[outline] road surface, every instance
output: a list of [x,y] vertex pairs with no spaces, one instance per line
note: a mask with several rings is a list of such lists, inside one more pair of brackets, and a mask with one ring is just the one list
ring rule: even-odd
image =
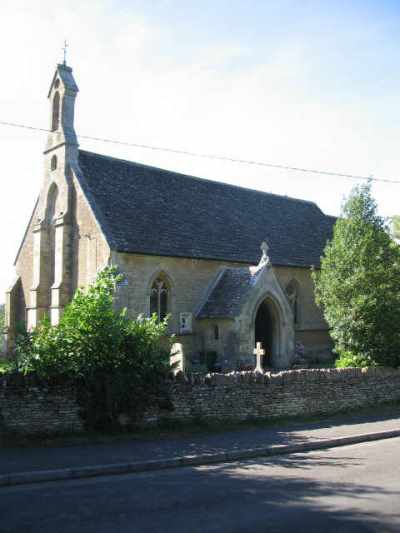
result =
[[160,532],[164,533],[279,532],[335,533],[348,532],[400,532],[400,438],[319,451],[229,464],[110,477],[32,485],[0,489],[0,533],[7,533],[93,533]]

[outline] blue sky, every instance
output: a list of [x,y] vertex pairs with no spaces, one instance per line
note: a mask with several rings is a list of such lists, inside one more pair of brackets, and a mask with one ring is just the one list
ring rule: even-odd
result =
[[[70,43],[68,58],[80,88],[76,113],[76,131],[82,134],[284,164],[400,179],[398,151],[400,124],[400,41],[397,35],[400,21],[400,1],[298,1],[154,0],[141,1],[79,0],[40,1],[3,0],[0,5],[0,49],[2,53],[2,83],[0,87],[0,120],[25,123],[40,127],[48,127],[47,91],[56,63],[62,59],[61,47],[65,37]],[[82,141],[82,148],[213,179],[315,201],[327,213],[338,214],[344,197],[356,181],[236,165],[91,142]],[[2,161],[0,222],[3,259],[0,269],[0,297],[13,276],[12,263],[41,184],[44,135],[0,126],[0,152]],[[383,215],[390,216],[399,212],[400,185],[376,184],[373,190]]]

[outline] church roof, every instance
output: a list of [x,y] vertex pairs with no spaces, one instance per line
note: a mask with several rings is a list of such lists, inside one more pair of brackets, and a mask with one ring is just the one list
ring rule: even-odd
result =
[[241,305],[246,295],[250,289],[254,278],[251,274],[249,268],[225,268],[222,272],[204,303],[197,314],[197,318],[232,318],[236,316],[240,313]]
[[304,267],[318,265],[326,242],[331,235],[335,218],[327,216],[313,203],[185,175],[157,168],[83,151],[79,151],[79,163],[82,173],[81,184],[112,250],[122,252],[203,259],[211,259],[252,264],[257,264],[260,257],[260,245],[262,241],[268,241],[270,261],[276,265],[288,265]]

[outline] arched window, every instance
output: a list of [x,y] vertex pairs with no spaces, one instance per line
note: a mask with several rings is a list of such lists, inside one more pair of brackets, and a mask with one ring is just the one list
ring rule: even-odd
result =
[[53,155],[51,159],[51,169],[52,171],[56,170],[57,166],[57,156],[55,155]]
[[49,237],[49,280],[48,278],[49,285],[49,289],[54,284],[55,278],[55,230],[54,221],[57,211],[58,187],[53,183],[49,190],[47,201],[46,217],[46,221],[48,225]]
[[150,301],[150,315],[156,314],[160,321],[164,319],[168,314],[170,290],[168,284],[165,279],[159,275],[153,283],[151,288]]
[[56,214],[56,208],[58,196],[58,188],[57,186],[54,182],[50,187],[47,198],[46,213],[46,221],[49,225],[50,224],[52,223]]
[[214,325],[214,340],[219,340],[219,329],[218,325]]
[[53,100],[52,121],[52,131],[56,131],[57,130],[59,126],[60,110],[60,99],[59,92],[57,91],[54,96]]
[[286,287],[286,293],[293,313],[294,319],[294,323],[297,324],[299,323],[299,288],[297,280],[291,280]]

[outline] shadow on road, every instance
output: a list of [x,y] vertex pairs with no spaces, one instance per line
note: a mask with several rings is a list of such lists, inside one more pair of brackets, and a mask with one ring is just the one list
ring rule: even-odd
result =
[[186,468],[168,471],[12,488],[1,491],[0,510],[2,533],[21,532],[81,533],[130,532],[194,533],[231,532],[362,532],[397,533],[400,529],[400,489],[396,472],[388,468],[386,484],[375,482],[379,472],[384,466],[381,458],[386,450],[390,451],[388,457],[397,452],[398,438],[378,446],[326,451],[251,461],[240,464],[227,464],[210,467]]
[[337,415],[315,422],[301,422],[293,421],[266,427],[249,427],[217,433],[198,434],[158,439],[137,439],[71,446],[60,447],[4,448],[0,450],[0,474],[39,470],[76,467],[161,459],[186,455],[215,453],[276,445],[291,445],[334,437],[398,428],[399,426],[400,406],[390,406],[373,413]]

